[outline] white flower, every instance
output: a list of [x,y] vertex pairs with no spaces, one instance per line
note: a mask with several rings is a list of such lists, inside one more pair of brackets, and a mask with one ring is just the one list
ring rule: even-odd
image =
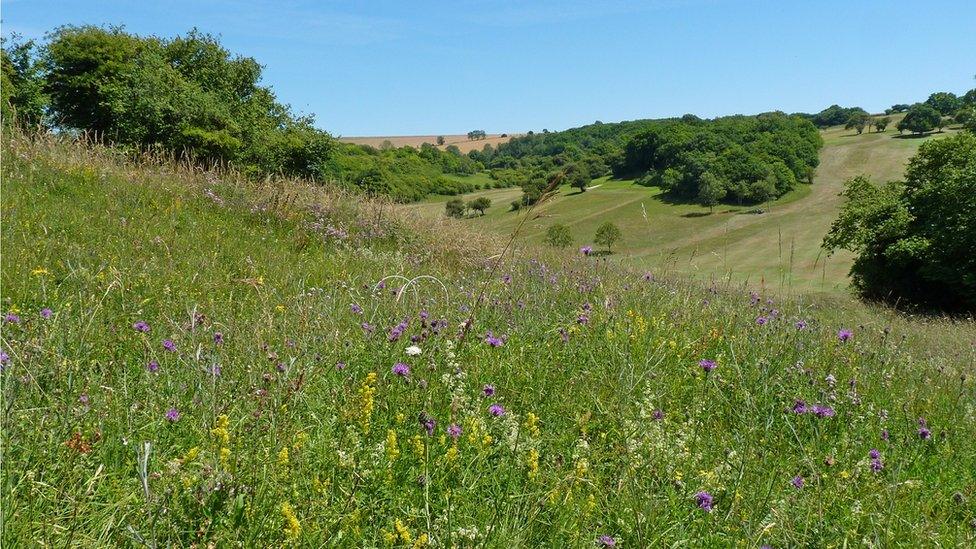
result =
[[408,356],[417,356],[421,354],[422,354],[422,349],[418,346],[415,345],[407,347],[405,351]]

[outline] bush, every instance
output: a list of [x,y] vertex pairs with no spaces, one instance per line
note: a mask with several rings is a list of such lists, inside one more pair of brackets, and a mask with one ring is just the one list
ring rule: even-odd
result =
[[564,249],[572,244],[572,237],[570,229],[566,225],[560,224],[554,224],[547,229],[545,241],[548,245],[555,248]]

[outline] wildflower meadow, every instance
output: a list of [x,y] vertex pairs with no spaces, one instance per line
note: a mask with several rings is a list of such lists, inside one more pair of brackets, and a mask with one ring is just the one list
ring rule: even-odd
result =
[[342,191],[271,179],[258,183],[86,145],[15,135],[4,139],[2,230],[2,539],[5,546],[298,547],[711,547],[970,546],[976,542],[976,396],[972,327],[953,323],[865,322],[863,314],[775,295],[761,288],[687,282],[616,266],[584,249],[560,253],[498,244],[465,232],[454,221],[413,218],[381,202],[354,200]]

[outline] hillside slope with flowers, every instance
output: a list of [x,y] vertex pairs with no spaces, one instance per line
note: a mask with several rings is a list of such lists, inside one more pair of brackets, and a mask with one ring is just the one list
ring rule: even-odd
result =
[[156,162],[135,163],[109,150],[14,137],[4,138],[2,247],[3,545],[126,546],[554,547],[935,545],[964,546],[976,542],[976,413],[971,330],[936,324],[954,348],[935,355],[895,330],[866,329],[848,314],[745,290],[706,288],[615,268],[595,258],[540,256],[504,260],[452,225],[419,225],[390,208],[295,182],[248,183]]

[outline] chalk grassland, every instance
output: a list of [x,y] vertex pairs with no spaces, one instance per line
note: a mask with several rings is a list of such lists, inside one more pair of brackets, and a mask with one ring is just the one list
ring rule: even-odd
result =
[[[425,136],[386,136],[340,137],[340,141],[372,146],[379,149],[388,140],[394,147],[409,146],[418,148],[425,143],[436,145],[438,135],[427,135]],[[457,146],[462,153],[466,153],[472,150],[481,150],[484,146],[489,144],[494,147],[507,142],[513,137],[521,134],[508,134],[505,138],[498,134],[488,134],[485,139],[469,140],[466,135],[443,135],[446,143],[438,148],[443,149],[451,145]]]
[[[813,185],[800,184],[796,190],[769,204],[754,206],[716,206],[713,212],[694,204],[674,204],[665,199],[658,188],[637,186],[631,181],[597,179],[585,194],[566,187],[552,200],[537,209],[522,231],[525,243],[542,243],[547,228],[556,222],[570,226],[577,246],[591,244],[596,228],[605,221],[615,222],[623,231],[623,240],[615,247],[614,260],[656,272],[679,273],[702,280],[724,280],[771,288],[781,293],[839,295],[847,292],[851,255],[841,252],[827,258],[819,246],[840,206],[843,183],[852,176],[866,174],[881,182],[900,178],[908,160],[924,141],[952,134],[952,130],[919,138],[898,136],[898,132],[856,134],[838,127],[823,131],[825,143]],[[473,216],[465,223],[487,235],[509,235],[521,218],[509,210],[511,201],[521,196],[518,188],[483,190],[463,197],[467,200],[483,195],[493,200],[485,216]],[[432,197],[423,203],[405,206],[435,215],[443,215],[443,204],[451,197]],[[765,209],[765,214],[749,213],[757,208]]]

